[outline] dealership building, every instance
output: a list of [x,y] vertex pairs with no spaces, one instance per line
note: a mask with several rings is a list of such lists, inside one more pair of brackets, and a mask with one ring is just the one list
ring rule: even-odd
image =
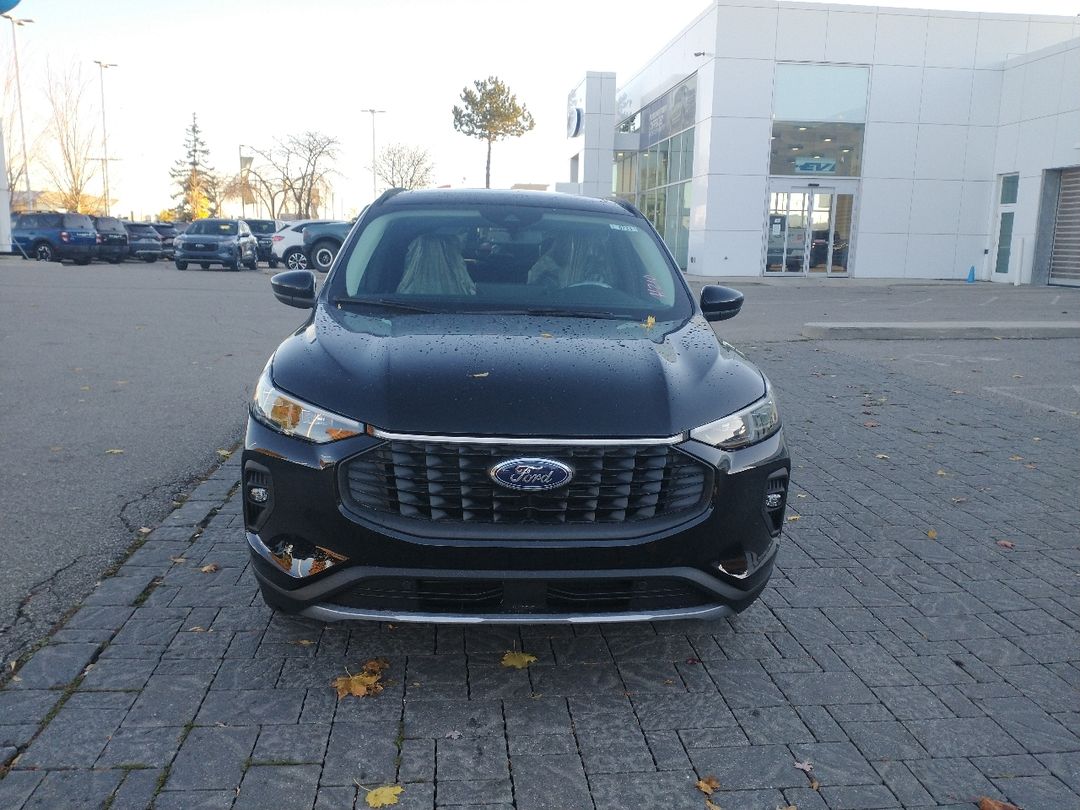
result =
[[590,196],[618,195],[635,203],[660,232],[680,266],[691,275],[964,279],[973,267],[976,279],[1015,283],[1080,285],[1080,17],[1013,15],[749,0],[717,0],[630,78],[592,71],[568,96],[569,180],[557,189]]

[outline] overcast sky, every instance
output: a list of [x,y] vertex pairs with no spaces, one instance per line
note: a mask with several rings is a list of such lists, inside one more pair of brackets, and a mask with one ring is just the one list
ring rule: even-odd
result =
[[[110,181],[115,211],[142,216],[172,206],[168,169],[183,153],[184,129],[197,111],[215,169],[236,172],[239,143],[268,147],[274,138],[311,129],[337,136],[343,142],[335,195],[338,213],[349,213],[371,200],[371,118],[362,108],[385,109],[376,122],[377,143],[401,142],[426,147],[434,159],[438,184],[483,186],[484,144],[454,132],[450,110],[465,85],[493,73],[503,79],[533,113],[537,128],[524,137],[495,145],[491,185],[566,181],[565,97],[588,70],[613,70],[625,80],[708,5],[707,0],[540,0],[301,0],[188,0],[184,3],[147,0],[23,0],[12,13],[36,22],[17,30],[28,141],[44,129],[46,113],[42,92],[47,62],[56,70],[81,65],[90,114],[101,132],[97,59],[119,64],[105,73],[109,153],[120,160],[111,165]],[[1080,0],[898,0],[893,6],[1072,15],[1080,13]],[[10,25],[0,28],[0,66],[12,70]],[[44,174],[34,174],[34,188],[44,186]]]

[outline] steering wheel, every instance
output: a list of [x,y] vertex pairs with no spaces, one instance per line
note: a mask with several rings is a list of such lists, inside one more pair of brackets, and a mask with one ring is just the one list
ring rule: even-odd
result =
[[606,283],[601,281],[583,281],[568,285],[565,289],[570,289],[578,287],[593,286],[602,288],[611,289],[612,285]]

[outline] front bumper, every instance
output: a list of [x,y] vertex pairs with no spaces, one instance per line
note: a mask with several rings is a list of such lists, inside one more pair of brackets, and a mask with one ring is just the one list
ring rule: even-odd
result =
[[[703,506],[658,522],[561,525],[547,536],[542,525],[528,538],[518,525],[502,536],[470,531],[469,524],[425,521],[411,534],[400,523],[377,524],[352,509],[340,498],[339,464],[380,443],[380,439],[364,435],[325,445],[313,445],[285,437],[249,418],[243,462],[243,493],[248,542],[256,578],[268,604],[282,610],[328,621],[348,619],[470,623],[618,622],[730,616],[750,605],[765,588],[776,558],[783,508],[766,515],[762,502],[770,481],[787,480],[790,464],[782,432],[755,446],[727,453],[692,440],[679,443],[677,448],[712,467],[712,478]],[[259,505],[250,498],[253,485],[266,489],[267,499]]]
[[235,251],[230,249],[200,250],[191,250],[174,247],[174,261],[186,262],[194,264],[202,263],[227,265],[237,261],[237,255]]

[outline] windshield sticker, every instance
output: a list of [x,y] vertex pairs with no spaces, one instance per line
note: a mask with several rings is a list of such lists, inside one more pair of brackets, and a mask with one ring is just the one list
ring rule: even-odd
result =
[[650,274],[646,274],[644,277],[648,294],[656,298],[661,299],[665,299],[665,294],[655,277]]
[[614,230],[629,232],[637,232],[638,230],[637,226],[632,225],[613,223],[609,223],[609,227]]

